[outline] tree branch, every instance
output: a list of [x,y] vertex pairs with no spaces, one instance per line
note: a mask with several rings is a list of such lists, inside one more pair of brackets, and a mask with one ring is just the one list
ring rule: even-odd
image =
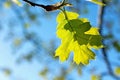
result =
[[73,6],[69,3],[66,3],[65,0],[62,1],[64,2],[59,2],[55,4],[49,5],[45,5],[34,3],[30,1],[26,0],[22,0],[28,3],[32,6],[36,6],[44,8],[46,11],[51,11],[59,9],[64,6]]
[[[120,80],[120,78],[115,75],[113,69],[112,71],[112,66],[108,58],[108,55],[106,51],[106,48],[104,48],[103,47],[102,52],[104,59],[105,62],[109,73],[111,76],[117,80]],[[99,9],[98,22],[98,26],[100,29],[100,33],[103,37],[104,36],[103,31],[103,25],[102,24],[104,23],[104,19],[103,18],[105,17],[103,17],[105,13],[104,14],[105,10],[105,6],[101,6]],[[107,3],[103,0],[101,0],[102,2],[106,4]],[[103,41],[103,45],[105,46],[104,39]]]

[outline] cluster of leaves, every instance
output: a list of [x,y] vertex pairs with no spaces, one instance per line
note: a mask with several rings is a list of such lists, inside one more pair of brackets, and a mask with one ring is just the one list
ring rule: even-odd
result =
[[85,18],[79,18],[79,14],[78,14],[74,12],[62,11],[64,12],[60,12],[57,17],[58,26],[57,27],[57,35],[60,39],[61,37],[61,45],[57,48],[55,56],[59,56],[61,62],[62,62],[68,59],[68,58],[70,54],[70,52],[74,52],[74,55],[73,60],[76,64],[80,64],[81,63],[85,65],[89,63],[89,60],[94,59],[95,59],[95,55],[93,51],[92,52],[91,48],[98,49],[103,47],[102,42],[102,38],[99,33],[97,28],[91,26],[89,21]]

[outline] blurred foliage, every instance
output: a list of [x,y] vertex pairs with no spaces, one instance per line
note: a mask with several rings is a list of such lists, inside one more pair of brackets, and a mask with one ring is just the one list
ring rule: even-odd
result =
[[22,6],[22,3],[18,0],[12,0],[13,2],[19,6]]
[[5,70],[4,72],[6,76],[8,76],[12,73],[8,70]]
[[19,46],[21,43],[21,39],[15,39],[14,41],[14,45],[17,46]]
[[41,76],[45,79],[43,80],[49,80],[47,78],[48,68],[47,67],[45,68],[41,71],[39,72],[39,76]]
[[100,77],[101,76],[96,75],[92,75],[91,78],[91,80],[101,80]]
[[113,45],[116,49],[119,53],[120,51],[120,45],[119,41],[115,41],[114,40]]
[[4,3],[4,7],[6,8],[10,8],[11,7],[11,3],[12,2],[8,1]]
[[99,0],[86,0],[92,2],[101,6],[105,6],[106,5]]
[[120,67],[116,67],[115,70],[115,74],[118,76],[120,76]]
[[3,68],[2,70],[5,75],[5,76],[9,76],[13,73],[12,72],[9,68]]

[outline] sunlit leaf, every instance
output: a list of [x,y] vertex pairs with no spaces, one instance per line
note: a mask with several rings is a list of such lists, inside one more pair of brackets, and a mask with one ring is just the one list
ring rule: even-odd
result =
[[57,20],[58,24],[57,29],[57,35],[61,40],[61,45],[57,48],[55,56],[59,56],[61,62],[63,62],[67,60],[70,54],[70,52],[74,52],[74,54],[73,61],[77,63],[77,64],[81,63],[84,64],[88,64],[90,59],[95,59],[95,54],[91,51],[91,47],[92,48],[98,49],[103,47],[102,42],[101,43],[102,38],[99,33],[97,28],[95,28],[91,27],[90,22],[89,24],[88,20],[84,19],[79,19],[78,16],[80,16],[76,13],[72,12],[66,12],[67,16],[69,20],[65,19],[65,17],[63,13],[62,12],[58,15]]
[[[69,12],[66,14],[70,16],[69,17],[68,16],[69,20],[75,19],[79,17],[79,14],[71,12]],[[63,13],[59,13],[59,15],[57,17],[57,22],[60,23],[64,20],[65,20],[64,14]]]

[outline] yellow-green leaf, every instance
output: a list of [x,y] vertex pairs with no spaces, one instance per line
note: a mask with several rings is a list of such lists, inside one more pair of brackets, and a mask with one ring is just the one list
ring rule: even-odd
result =
[[[67,17],[68,15],[69,20],[75,19],[79,17],[79,14],[71,12],[66,11]],[[65,18],[65,16],[62,12],[58,14],[60,15],[57,16],[57,22],[59,23],[63,21],[63,20],[67,20]]]
[[85,32],[85,34],[98,35],[99,35],[98,29],[99,30],[98,28],[92,27],[89,31]]
[[101,41],[102,39],[99,33],[97,28],[95,28],[91,27],[91,26],[88,20],[84,19],[79,19],[78,16],[79,16],[78,14],[73,12],[68,12],[68,11],[66,12],[67,16],[67,20],[65,17],[64,13],[61,12],[58,16],[57,19],[58,24],[57,29],[57,35],[61,40],[61,45],[56,49],[56,53],[55,56],[59,56],[61,62],[63,62],[67,60],[70,54],[70,52],[74,52],[74,54],[73,61],[77,63],[75,64],[81,64],[79,63],[85,64],[85,65],[89,63],[89,60],[94,59],[95,59],[95,55],[91,50],[91,48],[95,48],[95,49],[97,48],[98,49],[102,47],[102,43]]
[[[102,37],[97,35],[101,35],[99,34],[99,31],[98,31],[99,29],[94,27],[91,27],[90,30],[85,32],[85,34],[91,34],[91,35],[94,35],[94,38],[91,37],[91,44],[95,42],[95,43],[98,42],[96,45],[92,45],[92,46],[90,44],[88,44],[89,48],[92,48],[92,47],[96,49],[103,48],[105,46],[101,45],[102,43],[99,43],[102,40]],[[96,46],[97,45],[97,46]]]
[[87,65],[88,64],[90,59],[94,59],[95,58],[95,54],[85,45],[79,45],[79,44],[76,40],[76,43],[75,41],[73,45],[70,46],[73,46],[74,56],[73,60],[77,63],[75,64],[83,63],[81,64]]
[[101,6],[105,6],[106,5],[99,0],[86,0],[91,2],[97,4]]

